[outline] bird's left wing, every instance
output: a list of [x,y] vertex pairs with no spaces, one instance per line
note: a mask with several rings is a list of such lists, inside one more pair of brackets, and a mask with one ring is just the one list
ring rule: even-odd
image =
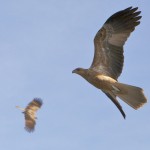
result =
[[116,98],[116,96],[112,93],[107,93],[103,91],[107,96],[109,99],[110,97],[110,100],[114,103],[121,113],[124,118],[124,120],[126,116],[120,104]]
[[139,19],[142,17],[138,15],[142,12],[136,10],[139,8],[134,8],[130,7],[128,8],[123,10],[116,13],[109,18],[108,19],[100,30],[99,30],[94,39],[95,52],[94,57],[92,64],[90,68],[100,73],[104,74],[113,78],[116,79],[119,77],[122,71],[124,59],[123,52],[123,46],[125,43],[131,32],[134,31],[135,27],[140,24]]

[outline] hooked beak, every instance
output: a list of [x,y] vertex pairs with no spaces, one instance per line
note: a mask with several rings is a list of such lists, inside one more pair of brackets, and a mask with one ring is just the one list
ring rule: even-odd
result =
[[72,73],[76,73],[76,69],[72,71]]

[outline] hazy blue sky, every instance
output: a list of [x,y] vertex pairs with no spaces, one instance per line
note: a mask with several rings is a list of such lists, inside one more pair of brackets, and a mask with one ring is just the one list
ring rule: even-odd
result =
[[[83,150],[134,150],[149,149],[150,145],[150,103],[148,103],[142,108],[137,111],[134,110],[121,101],[120,102],[127,116],[125,121],[113,103],[100,91],[95,88],[79,76],[72,74],[72,70],[77,67],[81,67],[88,68],[92,61],[94,53],[93,48],[93,39],[96,33],[100,28],[109,16],[118,11],[126,8],[130,6],[139,7],[142,16],[141,23],[130,37],[124,48],[125,50],[125,58],[124,69],[119,81],[144,88],[148,100],[150,96],[150,29],[150,0],[143,1],[135,0],[91,0],[61,0],[27,0],[23,1],[15,0],[1,0],[0,3],[0,91],[1,98],[0,103],[0,146],[2,150]],[[23,114],[14,107],[17,105],[24,107],[35,97],[43,98],[44,104],[41,110],[39,110],[37,124],[35,132],[31,134],[27,133],[24,129],[24,121]]]

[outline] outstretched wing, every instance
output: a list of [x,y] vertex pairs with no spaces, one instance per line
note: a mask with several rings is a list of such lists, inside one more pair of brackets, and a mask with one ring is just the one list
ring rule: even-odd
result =
[[94,57],[92,64],[90,68],[100,73],[104,74],[113,78],[116,79],[119,77],[122,71],[124,59],[123,52],[123,46],[125,43],[131,32],[134,31],[135,27],[140,24],[140,20],[141,16],[138,15],[142,12],[138,11],[137,12],[138,7],[134,8],[130,7],[126,9],[118,12],[113,15],[104,23],[103,27],[99,30],[94,39],[95,52]]
[[26,107],[24,112],[25,116],[25,129],[29,132],[35,131],[34,130],[36,123],[36,112],[42,105],[42,100],[39,98],[34,98],[32,102],[29,103],[27,107]]
[[35,112],[42,106],[42,100],[39,98],[34,98],[28,105],[26,108],[26,110],[31,110]]

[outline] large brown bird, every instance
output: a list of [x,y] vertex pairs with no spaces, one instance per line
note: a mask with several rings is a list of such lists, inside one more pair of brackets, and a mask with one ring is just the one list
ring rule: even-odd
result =
[[130,7],[126,9],[125,9],[114,14],[109,18],[107,20],[102,27],[97,33],[94,39],[95,52],[93,61],[90,68],[88,69],[78,68],[72,71],[72,73],[75,73],[80,75],[81,76],[90,83],[97,88],[102,90],[111,100],[117,107],[120,111],[124,118],[126,116],[121,106],[116,98],[117,96],[133,108],[137,109],[145,104],[147,101],[146,97],[145,97],[142,89],[138,87],[121,83],[120,84],[117,80],[120,75],[122,71],[124,61],[123,50],[123,46],[130,35],[130,33],[134,31],[135,27],[140,24],[140,22],[141,16],[138,15],[142,12],[141,11],[137,11],[138,7],[134,8]]
[[22,108],[18,106],[15,106],[18,108],[22,110],[25,116],[25,129],[29,132],[33,132],[35,128],[37,116],[36,118],[36,112],[42,105],[42,100],[39,98],[34,98],[28,105],[26,108]]

